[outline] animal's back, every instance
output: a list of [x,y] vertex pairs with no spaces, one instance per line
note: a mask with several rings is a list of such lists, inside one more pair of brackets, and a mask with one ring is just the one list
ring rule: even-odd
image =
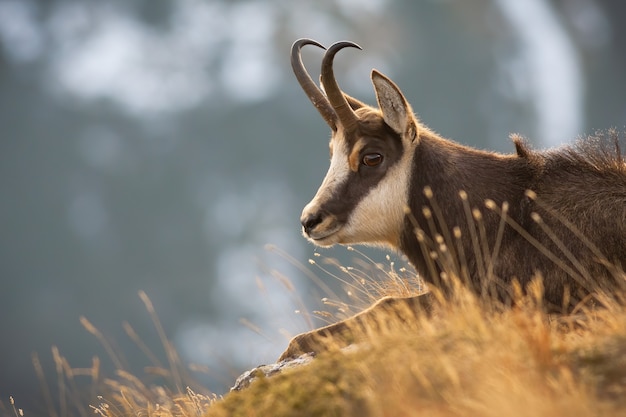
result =
[[[565,291],[570,291],[575,302],[590,292],[599,289],[614,289],[620,274],[626,266],[626,165],[624,156],[621,152],[617,135],[612,134],[593,137],[580,141],[573,146],[535,155],[540,158],[540,170],[532,189],[531,218],[527,228],[531,234],[545,249],[531,248],[528,252],[541,253],[542,259],[537,262],[544,277],[547,300],[558,304]],[[552,259],[546,252],[555,255]]]

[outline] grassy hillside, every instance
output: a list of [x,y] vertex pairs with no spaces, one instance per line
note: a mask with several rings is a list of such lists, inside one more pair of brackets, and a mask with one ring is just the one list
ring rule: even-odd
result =
[[410,416],[417,415],[442,416],[566,416],[626,415],[626,310],[616,306],[573,318],[556,319],[546,316],[532,299],[527,299],[524,307],[503,311],[482,305],[461,292],[453,302],[446,305],[437,317],[410,323],[389,322],[381,334],[372,335],[358,348],[344,352],[336,350],[321,354],[309,365],[254,382],[248,389],[230,394],[207,410],[206,416]]
[[[318,355],[311,363],[268,378],[261,377],[244,390],[227,394],[220,399],[197,386],[189,387],[181,363],[155,317],[155,324],[164,341],[168,363],[151,371],[170,383],[146,383],[144,379],[122,371],[93,388],[100,394],[97,403],[68,404],[65,399],[57,415],[146,416],[388,416],[609,416],[626,415],[626,308],[607,300],[605,308],[598,308],[567,317],[549,316],[543,312],[540,302],[541,286],[536,284],[535,293],[520,299],[519,306],[511,309],[480,301],[461,288],[456,291],[454,299],[442,304],[434,316],[405,322],[392,315],[381,315],[375,332],[368,328],[353,348],[343,350],[331,344],[328,351]],[[417,286],[391,273],[380,285],[374,286],[355,271],[345,270],[370,296],[381,292],[405,295]],[[76,370],[57,352],[58,373],[63,395],[69,397],[81,372],[97,381],[97,363],[92,369]],[[102,337],[86,320],[84,326],[97,337]],[[18,415],[17,404],[4,410]],[[142,294],[148,310],[154,314],[150,301]]]

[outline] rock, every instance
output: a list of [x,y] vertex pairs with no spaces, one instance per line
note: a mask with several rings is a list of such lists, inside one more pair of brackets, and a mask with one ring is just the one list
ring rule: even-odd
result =
[[262,365],[245,372],[240,376],[238,377],[230,391],[239,391],[247,387],[256,379],[260,376],[269,377],[288,369],[305,365],[311,362],[315,355],[312,353],[306,353],[294,359],[288,359],[277,363],[266,365]]

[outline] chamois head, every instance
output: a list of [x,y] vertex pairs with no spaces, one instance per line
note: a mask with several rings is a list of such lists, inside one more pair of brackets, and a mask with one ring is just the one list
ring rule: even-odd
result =
[[412,152],[419,138],[418,131],[419,125],[407,101],[397,86],[388,78],[376,70],[372,70],[371,77],[379,108],[373,108],[343,93],[338,86],[333,70],[333,60],[337,52],[346,47],[361,48],[352,42],[338,42],[329,47],[322,60],[321,77],[322,91],[314,83],[304,67],[300,55],[301,47],[308,44],[325,48],[317,42],[307,39],[301,39],[292,44],[291,61],[294,72],[304,91],[330,127],[332,132],[330,143],[330,167],[318,191],[311,202],[304,208],[301,218],[303,233],[308,239],[318,245],[329,246],[336,243],[347,244],[358,243],[387,244],[398,248],[405,212],[409,178],[407,174]]

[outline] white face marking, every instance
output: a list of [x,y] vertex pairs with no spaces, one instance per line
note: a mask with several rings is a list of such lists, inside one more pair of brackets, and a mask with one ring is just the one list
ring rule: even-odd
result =
[[317,193],[312,202],[318,200],[325,200],[325,196],[330,196],[336,187],[344,182],[351,172],[348,163],[348,158],[349,154],[346,142],[342,139],[333,139],[333,153],[330,162],[330,167]]
[[[401,158],[386,173],[384,178],[362,198],[348,216],[347,221],[342,225],[333,214],[339,213],[326,213],[322,221],[310,231],[308,238],[316,244],[322,246],[330,246],[336,243],[347,244],[359,243],[370,244],[384,244],[398,247],[401,233],[404,225],[405,207],[408,201],[408,190],[410,178],[410,167],[414,148],[405,143],[406,149]],[[349,150],[347,144],[341,136],[335,135],[332,141],[333,151],[329,169],[317,193],[311,202],[304,209],[302,215],[304,219],[309,215],[317,213],[324,203],[332,197],[336,188],[342,186],[349,176],[351,172],[349,164]]]
[[361,199],[350,215],[348,221],[339,233],[342,237],[343,243],[357,243],[386,244],[397,248],[400,243],[400,238],[404,224],[405,208],[408,203],[408,193],[410,177],[410,168],[413,152],[413,148],[408,148],[404,153],[399,161],[387,171],[385,177]]
[[[337,132],[332,140],[333,150],[329,169],[322,183],[313,199],[304,208],[302,214],[303,219],[309,215],[317,212],[324,202],[331,198],[336,188],[345,182],[350,172],[348,164],[348,150],[345,141],[336,139],[340,132]],[[337,243],[334,233],[342,226],[336,222],[335,217],[331,215],[311,231],[310,238],[317,244],[323,246],[328,246]]]

